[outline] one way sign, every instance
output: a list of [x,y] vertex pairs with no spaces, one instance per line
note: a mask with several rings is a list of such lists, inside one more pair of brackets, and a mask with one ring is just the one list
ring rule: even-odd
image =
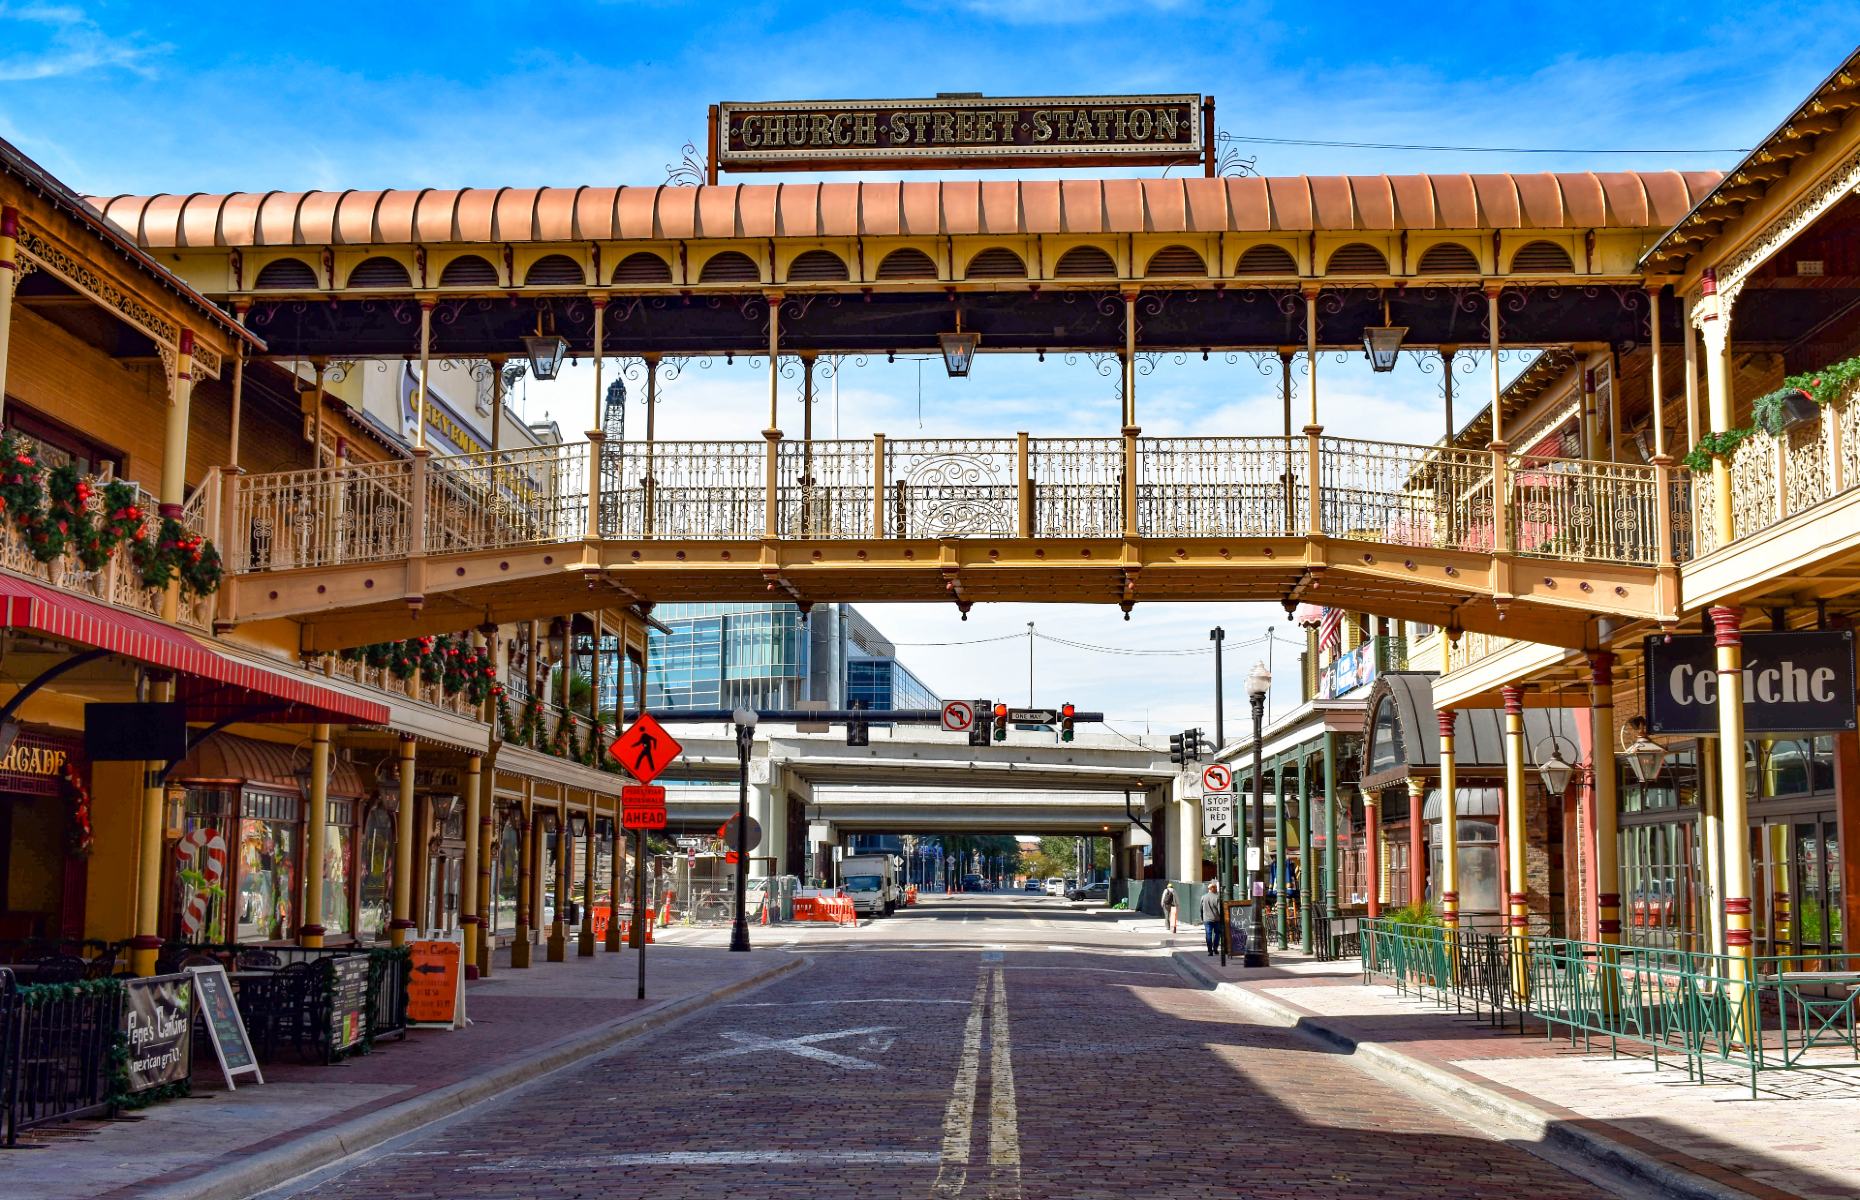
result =
[[1234,821],[1234,795],[1230,793],[1209,793],[1202,796],[1203,836],[1213,838],[1237,836]]

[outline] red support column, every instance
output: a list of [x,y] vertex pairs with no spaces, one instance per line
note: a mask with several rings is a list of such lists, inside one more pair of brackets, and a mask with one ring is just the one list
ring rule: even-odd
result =
[[1364,790],[1365,837],[1366,915],[1372,919],[1381,915],[1381,901],[1380,894],[1382,878],[1381,834],[1378,797]]

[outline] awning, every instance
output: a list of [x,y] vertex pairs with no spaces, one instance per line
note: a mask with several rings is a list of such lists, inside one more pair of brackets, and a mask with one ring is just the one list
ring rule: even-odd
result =
[[[299,760],[299,749],[289,744],[263,741],[219,732],[192,746],[187,756],[168,773],[173,780],[235,780],[259,784],[294,793],[300,789],[297,773],[300,763],[308,765],[307,756]],[[362,799],[366,794],[362,777],[355,764],[332,754],[327,794],[338,799]]]
[[229,708],[237,704],[260,705],[269,700],[278,711],[266,713],[265,720],[385,725],[391,717],[386,705],[350,696],[291,675],[233,659],[198,643],[183,631],[147,617],[0,572],[0,627],[26,631],[102,650],[176,673],[181,699],[193,706]]

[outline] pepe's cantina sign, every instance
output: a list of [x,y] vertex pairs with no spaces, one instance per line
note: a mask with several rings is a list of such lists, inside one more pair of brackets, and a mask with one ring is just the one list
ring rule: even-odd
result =
[[1200,161],[1204,155],[1202,98],[1195,94],[1145,96],[997,98],[947,96],[930,99],[859,101],[727,102],[717,106],[718,163],[724,170],[826,169],[874,166],[1003,166],[1088,160],[1138,164],[1176,164]]

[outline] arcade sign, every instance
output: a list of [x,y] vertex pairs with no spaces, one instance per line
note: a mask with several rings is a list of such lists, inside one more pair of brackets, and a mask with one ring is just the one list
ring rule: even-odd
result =
[[[1742,638],[1743,709],[1746,734],[1803,734],[1856,730],[1856,681],[1853,630],[1795,632],[1747,632]],[[1718,731],[1718,680],[1712,635],[1659,636],[1646,637],[1646,712],[1651,733],[1715,735]]]
[[725,102],[711,108],[713,163],[729,171],[1041,167],[1060,165],[1183,165],[1207,161],[1213,104],[1197,94],[1107,96],[985,97],[978,95],[946,95],[928,99]]

